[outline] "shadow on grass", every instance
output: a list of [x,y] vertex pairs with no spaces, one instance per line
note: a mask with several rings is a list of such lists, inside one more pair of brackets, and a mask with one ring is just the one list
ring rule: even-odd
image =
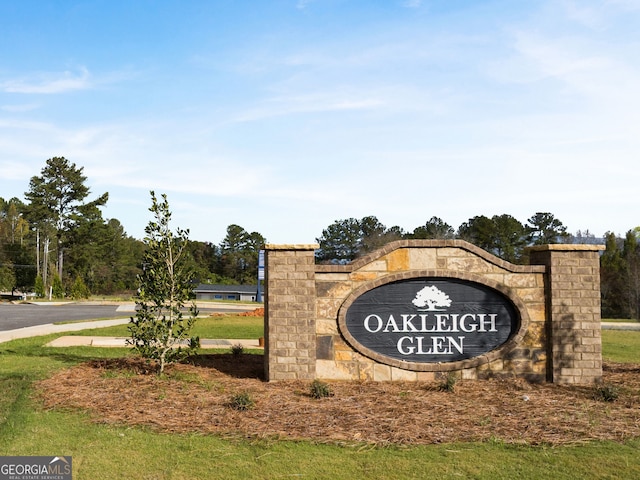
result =
[[264,356],[253,354],[242,354],[236,355],[229,353],[215,353],[213,354],[201,354],[192,357],[189,361],[193,365],[206,368],[213,368],[231,377],[238,378],[253,378],[265,380]]
[[15,356],[17,362],[19,357],[37,359],[43,359],[44,363],[42,365],[55,363],[70,366],[98,359],[107,358],[127,357],[131,355],[130,352],[124,349],[98,349],[91,347],[80,347],[52,348],[40,346],[18,346],[20,347],[0,350],[0,356]]
[[25,405],[28,400],[32,383],[35,379],[33,375],[15,372],[16,373],[0,373],[0,389],[3,393],[0,399],[0,441],[5,438],[9,437],[22,428],[24,415],[22,414]]
[[[82,346],[75,347],[53,348],[45,345],[56,336],[50,336],[37,339],[22,339],[0,346],[0,357],[15,357],[16,362],[20,361],[19,357],[35,359],[42,359],[34,363],[30,362],[24,369],[35,371],[38,376],[45,371],[61,366],[72,366],[83,363],[93,363],[101,368],[116,369],[133,369],[142,373],[151,372],[154,368],[153,362],[148,362],[128,348],[101,348]],[[265,376],[264,367],[264,357],[261,353],[247,353],[233,354],[229,352],[214,351],[207,353],[200,353],[188,359],[186,363],[203,368],[213,368],[231,377],[238,378],[252,378],[264,380]]]
[[635,364],[612,362],[603,362],[603,371],[613,373],[633,373],[640,374],[640,364]]
[[[195,355],[189,358],[185,363],[201,368],[209,368],[214,369],[228,376],[235,378],[255,379],[264,380],[264,355],[248,354],[235,355],[230,353],[211,353]],[[135,374],[145,375],[157,373],[159,364],[153,360],[148,360],[136,355],[113,358],[80,358],[78,363],[85,362],[93,367],[108,370],[127,372],[131,372]]]

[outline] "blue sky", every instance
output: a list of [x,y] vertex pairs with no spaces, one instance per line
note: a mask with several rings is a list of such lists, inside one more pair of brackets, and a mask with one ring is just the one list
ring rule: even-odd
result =
[[141,239],[150,217],[150,190],[167,194],[175,227],[191,229],[191,239],[219,243],[231,223],[262,234],[272,243],[311,243],[336,219],[374,215],[388,227],[396,225],[410,231],[437,215],[455,228],[475,215],[511,214],[523,223],[536,212],[552,212],[572,232],[588,230],[598,236],[609,230],[621,234],[640,224],[640,32],[640,0],[459,1],[453,0],[280,0],[268,1],[24,0],[0,3],[3,28],[0,49],[0,197],[23,197],[30,181],[52,156],[64,156],[84,170],[93,198],[107,191],[111,195],[103,216],[120,220],[128,234]]

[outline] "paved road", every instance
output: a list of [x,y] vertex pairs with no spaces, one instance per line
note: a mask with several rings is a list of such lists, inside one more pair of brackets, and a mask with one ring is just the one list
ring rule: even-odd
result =
[[[87,303],[71,304],[22,304],[0,303],[0,332],[67,321],[128,318],[134,315],[134,304],[110,305],[99,305]],[[205,315],[209,313],[226,313],[255,310],[260,305],[224,304],[217,305],[199,305],[200,313]],[[616,323],[602,322],[602,329],[640,330],[640,323],[636,322],[622,323]]]
[[[98,305],[85,303],[73,304],[22,304],[0,303],[0,331],[14,330],[21,328],[67,321],[121,318],[127,318],[135,315],[134,304],[112,305]],[[250,305],[222,305],[200,307],[200,314],[215,313],[226,313],[252,310],[259,307]]]

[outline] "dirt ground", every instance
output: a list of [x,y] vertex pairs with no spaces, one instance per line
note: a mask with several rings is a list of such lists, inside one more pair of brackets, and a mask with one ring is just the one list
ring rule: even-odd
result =
[[[456,382],[453,392],[441,390],[442,383],[386,383],[328,382],[332,395],[318,400],[311,396],[310,382],[265,382],[260,378],[263,373],[263,357],[259,355],[210,354],[194,358],[192,364],[171,366],[164,378],[153,374],[144,362],[134,358],[94,361],[61,371],[39,384],[39,396],[47,409],[85,410],[96,423],[149,426],[162,432],[194,432],[254,438],[304,439],[322,443],[420,444],[496,440],[512,443],[537,444],[571,444],[595,439],[620,441],[640,436],[640,364],[605,364],[603,385],[619,393],[615,401],[604,401],[595,386],[561,386],[549,384],[530,384],[518,379],[467,380]],[[254,403],[252,408],[242,411],[230,407],[245,392]]]

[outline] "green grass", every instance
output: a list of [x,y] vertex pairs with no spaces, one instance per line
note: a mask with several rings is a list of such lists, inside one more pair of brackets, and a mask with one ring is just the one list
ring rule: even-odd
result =
[[[331,445],[275,440],[261,440],[193,434],[160,434],[145,428],[94,424],[85,413],[68,411],[44,411],[33,395],[33,383],[57,370],[94,358],[117,357],[129,354],[128,350],[81,347],[58,349],[43,346],[59,334],[0,343],[0,451],[2,455],[72,455],[75,480],[92,480],[128,478],[145,479],[270,479],[275,478],[338,479],[416,479],[427,478],[450,479],[594,479],[640,478],[640,438],[625,443],[597,442],[561,447],[510,445],[497,440],[483,443],[453,444],[407,447],[375,447],[359,444]],[[640,362],[640,332],[603,331],[604,357],[610,360]],[[209,318],[204,324],[220,321],[220,325],[201,325],[206,332],[221,331],[224,337],[240,338],[240,333],[232,328],[237,320],[247,323],[241,328],[262,329],[261,319],[247,317]],[[426,422],[430,412],[424,412]]]
[[514,446],[490,443],[484,444],[459,444],[402,448],[372,448],[357,446],[316,445],[306,442],[224,439],[213,436],[156,434],[146,429],[92,425],[81,415],[57,412],[37,415],[24,419],[22,426],[27,429],[35,429],[40,436],[33,435],[4,452],[8,454],[51,455],[52,450],[73,456],[74,479],[94,480],[124,478],[153,479],[199,479],[222,478],[232,480],[287,478],[332,479],[419,479],[426,478],[449,479],[469,478],[480,479],[549,479],[638,478],[640,474],[640,460],[636,454],[640,444],[636,441],[621,445],[608,442],[557,448]]
[[604,360],[626,363],[640,363],[640,331],[616,330],[602,330],[602,344],[603,348],[602,355]]

